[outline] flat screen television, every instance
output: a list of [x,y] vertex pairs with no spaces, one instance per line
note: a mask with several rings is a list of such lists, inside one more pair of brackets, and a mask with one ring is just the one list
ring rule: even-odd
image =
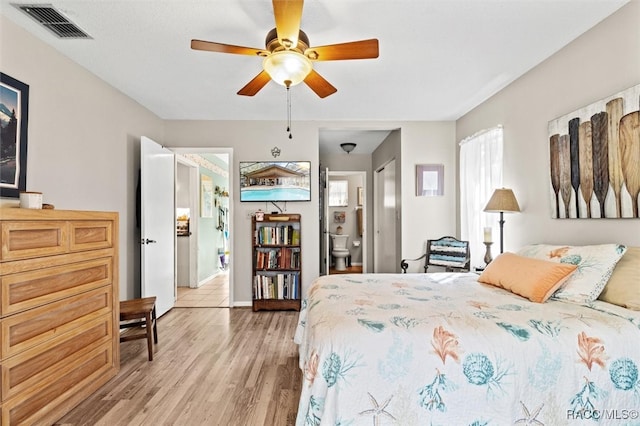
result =
[[240,173],[240,202],[311,201],[310,161],[259,161],[249,162],[241,161],[239,165]]

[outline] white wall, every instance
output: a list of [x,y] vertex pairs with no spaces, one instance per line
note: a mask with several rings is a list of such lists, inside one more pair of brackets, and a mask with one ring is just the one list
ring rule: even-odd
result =
[[[455,139],[455,124],[451,122],[432,122],[430,123],[421,123],[415,128],[403,129],[402,136],[409,139],[417,139],[417,144],[413,146],[402,145],[403,168],[402,181],[403,190],[402,199],[403,205],[402,244],[403,252],[401,258],[414,258],[424,253],[427,239],[439,238],[447,235],[460,236],[456,232],[456,217],[450,212],[457,212],[458,206],[457,188],[458,184],[458,172],[456,164],[456,156],[455,143],[451,144]],[[444,164],[444,195],[435,197],[416,196],[416,168],[417,164]],[[419,271],[419,265],[414,263],[408,270]]]
[[[120,216],[120,299],[132,298],[139,279],[139,237],[135,219],[136,191],[140,136],[144,135],[161,140],[163,132],[163,121],[137,103],[76,64],[4,17],[0,15],[0,71],[29,85],[30,90],[29,103],[27,189],[43,192],[44,202],[53,204],[56,209],[117,211]],[[11,204],[13,200],[4,199],[3,203]]]
[[504,185],[513,189],[523,212],[505,216],[505,250],[515,250],[522,245],[532,243],[581,244],[612,242],[640,246],[640,221],[636,219],[551,219],[548,122],[567,113],[640,83],[640,1],[632,1],[618,11],[456,122],[456,139],[461,140],[479,130],[500,124],[504,125]]

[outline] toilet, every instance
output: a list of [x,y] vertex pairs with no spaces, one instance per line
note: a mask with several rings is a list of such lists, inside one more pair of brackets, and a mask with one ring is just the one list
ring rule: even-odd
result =
[[331,234],[332,244],[332,250],[331,254],[335,260],[335,269],[338,271],[342,271],[346,270],[346,259],[350,254],[349,250],[347,247],[347,241],[349,236],[344,234]]

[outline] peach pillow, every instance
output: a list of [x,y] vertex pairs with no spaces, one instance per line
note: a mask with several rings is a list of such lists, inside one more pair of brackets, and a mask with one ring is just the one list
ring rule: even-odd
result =
[[599,297],[600,300],[634,310],[640,311],[640,247],[627,247],[627,250],[615,267],[611,276]]
[[577,265],[557,263],[539,259],[525,257],[510,253],[503,253],[491,262],[478,278],[479,282],[496,286],[529,299],[533,302],[544,303],[556,290],[560,288],[573,272],[577,269]]

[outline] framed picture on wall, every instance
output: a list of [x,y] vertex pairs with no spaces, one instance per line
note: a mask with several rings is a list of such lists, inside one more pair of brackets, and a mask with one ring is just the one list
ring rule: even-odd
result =
[[3,73],[0,73],[0,193],[1,197],[19,198],[19,193],[26,190],[27,154],[28,101],[30,86]]
[[440,196],[444,195],[444,165],[440,164],[420,164],[416,166],[416,196]]
[[213,194],[213,179],[209,176],[201,173],[200,178],[201,188],[200,195],[200,216],[206,218],[212,218],[213,216],[214,203]]

